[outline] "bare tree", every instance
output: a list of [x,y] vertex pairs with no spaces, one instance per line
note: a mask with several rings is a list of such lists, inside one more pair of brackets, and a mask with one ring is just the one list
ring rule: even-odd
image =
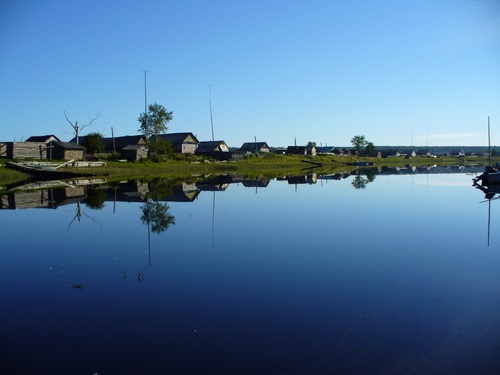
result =
[[65,111],[64,113],[65,117],[73,129],[76,140],[76,143],[79,144],[79,135],[82,130],[90,125],[96,120],[100,117],[99,113],[93,118],[89,118],[89,122],[80,126],[76,120],[74,123],[70,121]]

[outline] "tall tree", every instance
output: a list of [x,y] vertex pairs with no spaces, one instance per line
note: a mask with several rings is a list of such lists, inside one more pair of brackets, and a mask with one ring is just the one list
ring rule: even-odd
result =
[[142,132],[147,140],[153,139],[153,146],[155,152],[157,151],[158,141],[158,136],[160,133],[164,133],[168,130],[167,123],[173,119],[173,112],[171,111],[169,112],[164,106],[157,103],[149,104],[147,113],[145,112],[141,113],[138,119],[140,123],[140,127],[138,131]]
[[104,144],[103,135],[99,133],[95,132],[94,133],[90,133],[86,135],[83,142],[83,146],[86,147],[89,153],[93,154],[104,151]]
[[368,142],[366,145],[365,150],[365,155],[368,156],[372,157],[375,156],[375,147],[373,143],[372,142]]
[[351,143],[352,143],[356,151],[359,153],[361,149],[367,145],[368,143],[364,135],[356,135],[351,139]]
[[78,121],[75,121],[74,123],[70,120],[69,119],[65,111],[64,114],[66,119],[73,129],[73,133],[74,133],[76,139],[76,143],[79,144],[79,135],[81,131],[90,125],[97,119],[101,116],[98,114],[93,118],[89,118],[89,122],[85,124],[81,125],[78,124]]

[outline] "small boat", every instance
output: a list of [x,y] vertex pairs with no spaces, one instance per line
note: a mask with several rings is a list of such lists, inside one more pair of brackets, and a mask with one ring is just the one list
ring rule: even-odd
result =
[[484,186],[488,186],[494,184],[500,184],[500,172],[498,169],[491,166],[486,166],[485,168],[485,172],[478,176],[473,179],[473,182],[476,184],[480,182]]
[[79,177],[89,177],[96,176],[96,174],[75,172],[64,170],[57,169],[72,162],[74,162],[73,161],[58,165],[54,164],[30,163],[25,163],[7,162],[5,167],[25,173],[32,177],[38,180],[44,180],[67,179]]
[[480,181],[483,186],[488,186],[494,184],[500,184],[500,170],[496,167],[491,166],[491,153],[490,130],[490,117],[488,117],[488,138],[489,160],[489,164],[485,168],[485,172],[478,176],[473,179],[473,185],[477,185]]

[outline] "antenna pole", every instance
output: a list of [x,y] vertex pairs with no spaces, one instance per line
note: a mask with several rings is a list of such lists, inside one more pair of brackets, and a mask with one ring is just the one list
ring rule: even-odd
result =
[[211,95],[211,87],[214,85],[210,84],[209,85],[209,103],[210,115],[211,127],[212,137],[212,141],[214,141],[214,136],[213,121],[212,112]]
[[144,70],[144,95],[145,115],[147,112],[147,72],[148,71]]
[[488,143],[489,159],[489,164],[491,167],[491,150],[490,133],[490,118],[488,115]]

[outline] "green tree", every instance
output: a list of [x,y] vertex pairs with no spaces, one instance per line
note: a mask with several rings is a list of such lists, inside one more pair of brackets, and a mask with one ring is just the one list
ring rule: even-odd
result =
[[375,148],[374,144],[372,142],[368,142],[366,145],[365,150],[365,152],[364,150],[366,156],[374,157],[376,155]]
[[89,153],[93,154],[104,151],[104,144],[103,135],[99,133],[95,132],[94,133],[90,133],[86,135],[84,139],[83,146],[86,147]]
[[315,147],[316,146],[316,142],[310,141],[307,143],[307,146],[314,146]]
[[85,200],[86,205],[89,209],[94,210],[100,210],[104,208],[105,204],[105,191],[102,189],[88,189],[87,192],[87,197]]
[[159,144],[159,134],[164,133],[168,130],[167,123],[173,119],[173,111],[168,112],[164,106],[157,103],[149,104],[147,113],[145,112],[141,113],[138,119],[140,123],[140,127],[138,131],[142,132],[147,140],[152,140],[151,144],[153,153],[157,153]]
[[366,146],[368,143],[364,135],[355,135],[351,140],[352,145],[353,145],[357,153],[359,154],[362,148]]
[[169,226],[175,224],[175,217],[169,213],[169,208],[168,204],[157,201],[155,201],[150,198],[148,198],[143,206],[141,207],[142,211],[141,221],[150,228],[151,232],[159,234],[168,229]]

